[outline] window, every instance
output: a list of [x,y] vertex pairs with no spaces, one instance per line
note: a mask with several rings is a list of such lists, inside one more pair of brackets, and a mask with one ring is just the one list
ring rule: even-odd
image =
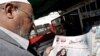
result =
[[82,6],[80,9],[80,12],[82,12]]
[[86,12],[85,6],[82,7],[82,12]]
[[100,0],[96,0],[98,10],[100,7]]
[[90,11],[90,7],[88,3],[86,6],[87,12]]
[[91,10],[96,10],[95,2],[91,2],[93,3],[90,3],[90,6]]

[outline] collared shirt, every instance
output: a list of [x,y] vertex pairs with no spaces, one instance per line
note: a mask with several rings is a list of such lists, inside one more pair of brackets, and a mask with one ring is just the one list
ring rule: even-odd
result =
[[29,41],[26,39],[25,39],[17,34],[12,32],[11,31],[6,29],[2,27],[0,27],[0,29],[10,36],[10,37],[16,41],[25,49],[27,49],[29,44]]

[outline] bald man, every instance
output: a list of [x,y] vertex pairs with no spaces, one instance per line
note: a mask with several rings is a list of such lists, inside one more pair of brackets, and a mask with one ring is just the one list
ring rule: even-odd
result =
[[[33,55],[27,51],[28,44],[29,44],[28,40],[27,40],[22,37],[27,36],[28,36],[30,32],[33,25],[32,14],[33,16],[32,12],[33,12],[32,8],[30,4],[27,0],[0,0],[0,56],[35,56]],[[51,50],[49,46],[49,48],[50,49],[45,51],[46,55],[45,53],[45,56],[48,56],[48,53],[51,51],[48,51]]]

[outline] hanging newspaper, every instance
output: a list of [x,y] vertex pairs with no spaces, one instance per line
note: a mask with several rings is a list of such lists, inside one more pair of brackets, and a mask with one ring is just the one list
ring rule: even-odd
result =
[[85,35],[73,36],[66,36],[56,35],[54,40],[53,45],[54,48],[51,52],[49,56],[90,56],[90,54],[87,43],[86,42],[86,35],[84,34]]

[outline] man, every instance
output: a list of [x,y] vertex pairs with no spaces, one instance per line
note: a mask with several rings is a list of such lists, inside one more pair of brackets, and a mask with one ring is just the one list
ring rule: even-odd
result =
[[[32,16],[33,14],[32,15],[32,11],[33,13],[31,5],[30,4],[27,0],[0,0],[0,56],[33,56],[32,54],[27,51],[28,44],[29,42],[25,39],[22,37],[27,36],[28,36],[31,30],[32,25],[33,27]],[[49,53],[51,49],[50,47],[48,48],[47,49],[45,53],[45,56],[48,56],[48,52]]]

